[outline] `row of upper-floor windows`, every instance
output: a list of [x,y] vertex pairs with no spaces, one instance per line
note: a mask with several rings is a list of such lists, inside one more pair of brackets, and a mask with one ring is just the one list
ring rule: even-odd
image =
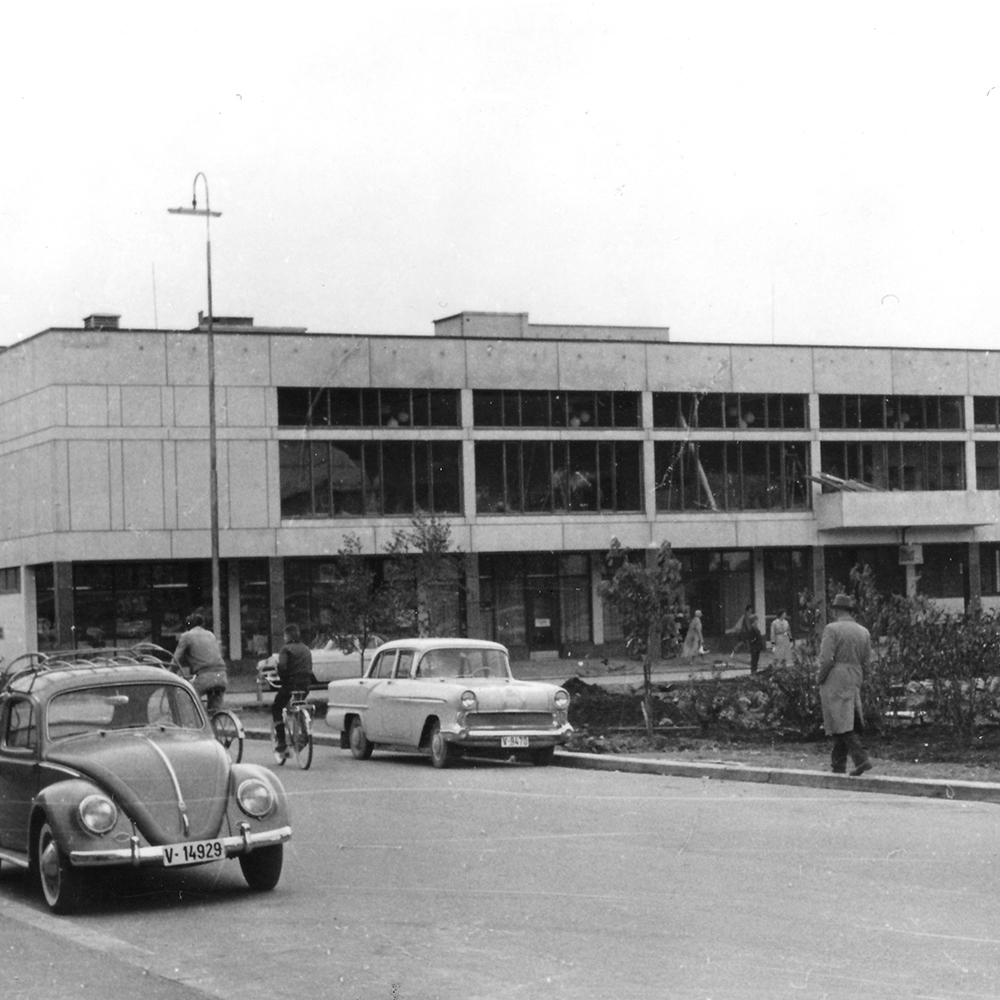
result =
[[[278,388],[278,422],[285,427],[456,428],[461,426],[460,390],[411,388]],[[628,391],[473,390],[473,426],[495,428],[635,429],[642,426],[641,392]],[[800,430],[809,428],[808,395],[791,393],[652,392],[652,424],[654,428],[767,430],[772,429]],[[965,428],[964,396],[934,395],[819,394],[818,399],[819,429],[906,430],[961,430]],[[1000,396],[974,396],[973,403],[975,429],[1000,429]]]
[[[387,441],[309,440],[280,442],[281,513],[283,517],[384,516],[411,514],[421,510],[442,514],[463,513],[462,443],[455,441]],[[590,440],[479,441],[474,444],[473,488],[478,513],[583,512],[641,512],[644,508],[643,446],[640,441]],[[811,494],[810,444],[803,441],[698,441],[654,441],[653,452],[656,507],[657,511],[808,510]],[[860,482],[881,491],[920,491],[962,490],[966,488],[965,447],[961,441],[833,441],[820,444],[820,472],[830,478]],[[1000,443],[976,442],[976,482],[979,490],[1000,490]],[[823,478],[823,490],[831,489],[831,480]]]

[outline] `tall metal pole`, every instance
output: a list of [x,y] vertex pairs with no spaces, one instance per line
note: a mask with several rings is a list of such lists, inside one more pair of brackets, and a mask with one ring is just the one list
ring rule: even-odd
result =
[[[206,220],[206,251],[208,308],[206,345],[207,349],[208,381],[210,519],[212,606],[212,627],[221,642],[222,632],[219,526],[218,470],[217,463],[217,439],[214,330],[214,321],[212,288],[210,217],[219,217],[223,213],[210,211],[209,188],[207,178],[202,171],[195,176],[193,187],[192,208],[167,209],[169,213],[204,216]],[[197,209],[197,184],[200,177],[205,187],[205,210]]]

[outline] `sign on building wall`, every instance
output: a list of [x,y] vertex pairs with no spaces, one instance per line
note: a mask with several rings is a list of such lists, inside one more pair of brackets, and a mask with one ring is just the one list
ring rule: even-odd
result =
[[899,565],[923,565],[923,553],[922,544],[905,544],[899,546]]

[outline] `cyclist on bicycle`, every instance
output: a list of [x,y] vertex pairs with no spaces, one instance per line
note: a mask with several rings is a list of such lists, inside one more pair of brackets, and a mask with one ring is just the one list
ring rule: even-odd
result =
[[187,667],[192,682],[198,694],[206,697],[208,710],[213,711],[222,707],[225,691],[228,685],[226,665],[215,635],[205,628],[205,617],[198,613],[193,613],[186,620],[187,630],[181,636],[171,662],[171,669],[179,673],[183,667]]
[[273,700],[271,716],[275,732],[275,753],[284,757],[289,755],[283,715],[284,709],[290,704],[294,691],[308,691],[312,682],[312,654],[308,646],[302,642],[299,626],[295,624],[288,624],[284,630],[285,643],[279,652],[277,668],[280,685]]

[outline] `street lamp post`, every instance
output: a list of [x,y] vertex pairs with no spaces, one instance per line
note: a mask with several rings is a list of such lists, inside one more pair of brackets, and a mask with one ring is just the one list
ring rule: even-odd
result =
[[[205,216],[206,223],[207,292],[208,298],[207,347],[208,378],[210,513],[212,595],[212,626],[221,643],[222,630],[219,535],[219,515],[216,412],[215,399],[215,363],[213,317],[210,224],[211,217],[219,217],[223,213],[210,211],[208,179],[202,171],[195,175],[193,186],[192,208],[168,208],[170,214]],[[205,209],[197,208],[197,185],[200,177],[205,188]]]

